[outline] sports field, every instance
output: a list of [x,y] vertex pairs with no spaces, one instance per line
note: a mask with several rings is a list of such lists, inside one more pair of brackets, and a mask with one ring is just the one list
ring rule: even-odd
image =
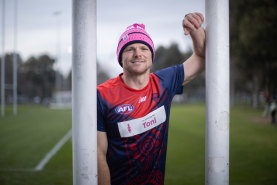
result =
[[[72,184],[72,147],[71,139],[65,138],[70,134],[71,124],[71,110],[53,110],[38,106],[19,106],[18,116],[12,116],[12,107],[7,107],[6,118],[0,118],[0,185],[68,185]],[[231,108],[230,143],[230,185],[277,185],[277,127],[265,122],[261,117],[261,110],[254,110],[249,107],[239,107]],[[172,108],[169,134],[168,153],[166,171],[166,185],[201,185],[205,184],[205,169],[204,165],[205,159],[205,105],[176,105]]]

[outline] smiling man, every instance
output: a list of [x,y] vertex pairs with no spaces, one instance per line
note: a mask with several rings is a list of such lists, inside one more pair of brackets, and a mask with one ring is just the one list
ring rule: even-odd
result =
[[179,65],[160,70],[154,73],[150,73],[150,69],[155,56],[154,49],[154,45],[143,24],[134,24],[128,27],[119,40],[117,51],[118,62],[123,67],[123,73],[113,79],[111,79],[97,87],[98,155],[98,180],[99,184],[127,185],[128,184],[138,185],[147,184],[160,185],[164,184],[164,180],[169,122],[170,108],[171,102],[175,94],[181,94],[183,90],[183,85],[190,81],[205,68],[205,31],[201,26],[204,20],[203,15],[199,13],[192,13],[185,16],[182,23],[185,35],[190,34],[193,41],[194,51],[193,55],[186,61]]

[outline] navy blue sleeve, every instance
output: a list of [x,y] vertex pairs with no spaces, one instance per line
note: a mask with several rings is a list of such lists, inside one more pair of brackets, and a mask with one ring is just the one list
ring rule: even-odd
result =
[[100,131],[106,132],[105,119],[104,117],[105,113],[104,115],[103,101],[99,92],[98,91],[97,89],[97,130]]
[[154,74],[160,78],[162,82],[164,87],[170,89],[168,90],[174,94],[182,94],[183,92],[183,88],[182,84],[184,81],[184,77],[185,77],[183,64],[179,64],[181,65],[178,65],[166,68],[155,72]]

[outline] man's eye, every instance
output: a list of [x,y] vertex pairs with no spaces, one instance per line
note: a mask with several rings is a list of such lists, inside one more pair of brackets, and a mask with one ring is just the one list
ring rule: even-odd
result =
[[133,51],[133,48],[127,48],[126,51]]

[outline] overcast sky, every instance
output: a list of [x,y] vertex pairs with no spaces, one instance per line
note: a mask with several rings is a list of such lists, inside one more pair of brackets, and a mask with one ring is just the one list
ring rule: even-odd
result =
[[[205,16],[205,0],[142,0],[138,1],[122,0],[98,0],[97,5],[97,57],[102,67],[110,72],[111,77],[117,76],[122,70],[117,62],[116,55],[116,50],[119,37],[126,27],[134,23],[142,23],[146,25],[146,30],[151,36],[156,48],[160,45],[167,46],[173,42],[177,42],[183,52],[191,46],[191,41],[188,36],[184,36],[181,24],[184,15],[190,12],[201,12]],[[71,0],[18,0],[18,26],[17,49],[24,60],[33,55],[38,56],[45,53],[53,57],[59,56],[58,68],[65,74],[68,73],[71,67],[71,61],[72,15],[72,4]],[[13,51],[13,34],[14,26],[13,22],[14,12],[14,0],[6,0],[5,10],[6,10],[5,18],[6,22],[5,27],[5,51],[9,52]],[[1,19],[0,21],[2,26],[2,4],[3,0],[0,0],[1,4]],[[1,25],[1,44],[2,42],[2,27]],[[2,44],[0,47],[2,53]]]

